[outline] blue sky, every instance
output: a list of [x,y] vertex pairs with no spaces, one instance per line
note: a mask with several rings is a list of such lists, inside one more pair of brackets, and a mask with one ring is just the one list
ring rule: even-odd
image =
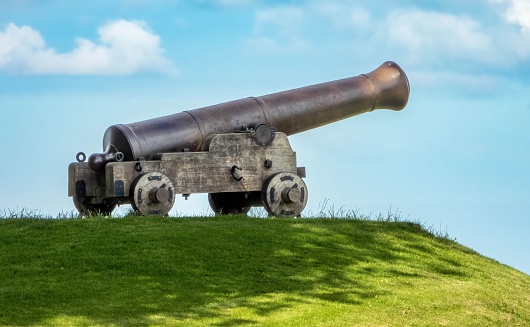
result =
[[[134,122],[240,98],[266,94],[369,72],[387,60],[394,60],[407,72],[412,89],[408,106],[401,112],[380,110],[289,137],[301,166],[306,166],[309,197],[307,211],[317,212],[322,204],[364,213],[399,212],[405,217],[448,232],[451,237],[481,253],[528,273],[530,181],[530,134],[528,127],[530,120],[530,0],[400,1],[289,1],[221,0],[171,1],[123,0],[119,1],[3,0],[0,4],[0,148],[3,154],[0,193],[0,210],[34,209],[46,214],[75,210],[67,193],[67,167],[78,151],[99,152],[104,131],[111,124]],[[187,202],[177,198],[176,211],[188,214],[209,212],[206,196],[194,195]]]

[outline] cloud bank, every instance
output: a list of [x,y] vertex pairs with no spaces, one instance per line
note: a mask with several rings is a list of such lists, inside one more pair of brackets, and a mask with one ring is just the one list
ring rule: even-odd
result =
[[[530,58],[530,0],[490,0],[483,3],[483,10],[497,13],[489,17],[471,13],[449,12],[428,7],[418,8],[413,6],[387,7],[374,9],[373,6],[355,4],[342,0],[328,0],[324,1],[310,1],[294,6],[272,6],[256,11],[253,32],[246,44],[254,46],[261,40],[260,52],[267,46],[272,49],[280,48],[285,51],[313,46],[312,33],[308,30],[308,26],[318,26],[316,32],[328,33],[331,39],[340,32],[343,37],[341,41],[350,39],[352,47],[361,44],[368,49],[380,49],[394,54],[412,66],[419,67],[446,66],[449,62],[453,63],[457,62],[474,69],[479,66],[497,67],[501,69],[510,68],[527,62]],[[293,47],[297,44],[305,47]]]
[[77,38],[75,41],[77,45],[72,51],[64,53],[58,53],[54,48],[48,47],[42,35],[36,30],[28,26],[18,26],[12,23],[8,24],[4,30],[0,30],[0,71],[6,71],[13,74],[30,75],[129,75],[137,73],[149,73],[176,74],[176,68],[172,62],[164,57],[164,51],[160,45],[160,38],[150,30],[146,23],[139,21],[116,20],[103,25],[98,29],[99,39],[97,43],[84,38]]
[[405,0],[398,5],[378,0],[368,3],[361,3],[344,0],[311,0],[261,6],[254,13],[254,25],[244,44],[247,50],[254,54],[282,56],[296,54],[304,57],[307,52],[325,50],[333,61],[333,53],[349,53],[352,61],[359,63],[372,63],[377,60],[396,60],[416,81],[418,86],[439,90],[443,86],[455,94],[490,94],[501,89],[509,91],[530,73],[530,0],[471,0],[458,6],[445,6],[437,0],[427,1],[418,6],[417,1]]
[[528,32],[530,29],[530,0],[494,0],[494,2],[500,3],[507,4],[507,8],[504,14],[504,17],[507,22],[520,26],[523,32]]

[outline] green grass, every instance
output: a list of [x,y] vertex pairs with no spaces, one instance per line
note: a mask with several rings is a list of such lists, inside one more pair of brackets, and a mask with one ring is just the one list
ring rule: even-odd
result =
[[239,217],[181,218],[149,218],[129,217],[114,219],[96,218],[89,219],[0,219],[0,326],[360,326],[530,326],[530,276],[483,256],[446,238],[436,236],[415,223],[340,219],[266,219]]

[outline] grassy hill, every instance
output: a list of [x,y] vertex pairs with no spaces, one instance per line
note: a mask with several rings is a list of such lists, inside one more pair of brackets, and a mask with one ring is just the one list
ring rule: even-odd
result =
[[530,326],[530,276],[481,255],[448,239],[434,236],[413,223],[333,219],[266,219],[239,217],[190,218],[145,218],[128,217],[120,219],[0,219],[0,326],[325,326]]

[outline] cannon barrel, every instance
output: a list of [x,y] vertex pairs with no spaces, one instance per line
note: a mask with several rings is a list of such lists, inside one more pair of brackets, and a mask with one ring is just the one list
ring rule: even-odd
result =
[[363,113],[379,109],[402,110],[407,103],[410,90],[407,76],[396,63],[388,61],[372,72],[353,77],[257,97],[251,97],[134,123],[113,125],[106,130],[103,140],[103,153],[92,154],[89,159],[89,168],[100,172],[108,162],[123,160],[129,161],[141,158],[148,159],[159,153],[175,152],[184,150],[200,152],[203,142],[209,135],[231,133],[245,125],[264,123],[288,135],[294,134],[315,128]]

